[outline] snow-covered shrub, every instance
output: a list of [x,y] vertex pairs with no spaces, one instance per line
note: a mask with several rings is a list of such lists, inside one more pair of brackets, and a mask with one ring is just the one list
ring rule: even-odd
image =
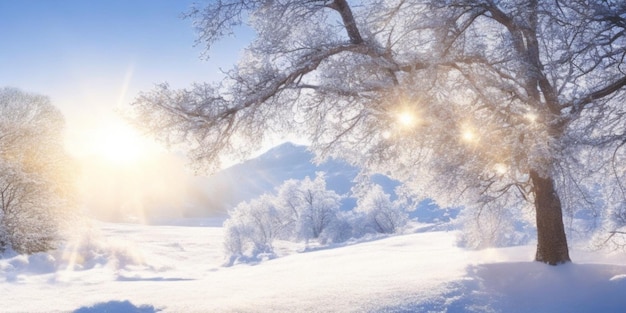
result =
[[257,199],[241,203],[230,212],[230,218],[224,223],[225,233],[225,239],[224,246],[230,260],[228,264],[232,264],[238,259],[253,259],[263,254],[269,255],[273,255],[273,242],[282,232],[284,224],[281,216],[275,205],[276,201],[275,197],[268,195],[263,195]]
[[325,175],[319,172],[315,179],[312,180],[308,177],[299,182],[297,192],[291,200],[296,204],[296,210],[298,213],[297,232],[299,237],[306,240],[315,239],[319,238],[327,228],[337,222],[341,199],[341,196],[331,190],[326,189]]
[[60,238],[59,231],[59,226],[63,217],[63,202],[56,198],[38,175],[25,173],[19,166],[0,161],[0,250],[10,248],[19,253],[27,254],[46,251],[54,248]]
[[2,229],[0,243],[0,249],[10,248],[19,253],[33,253],[46,251],[52,249],[59,238],[58,231],[59,216],[55,216],[55,200],[49,193],[44,183],[40,181],[36,175],[24,173],[18,166],[0,161],[0,229]]
[[407,224],[408,220],[408,214],[402,209],[402,205],[397,201],[391,201],[389,194],[385,193],[382,187],[376,184],[372,184],[369,189],[358,201],[356,211],[364,214],[364,219],[362,227],[375,231],[373,232],[390,234],[398,232],[401,228]]
[[601,226],[594,230],[594,232],[589,244],[595,249],[603,249],[611,251],[616,250],[622,250],[626,249],[626,202],[622,201],[615,201],[605,212],[601,219]]
[[479,208],[466,208],[462,210],[456,221],[459,224],[462,231],[458,242],[462,246],[475,249],[481,249],[491,247],[502,247],[520,245],[528,243],[532,238],[535,231],[532,224],[522,208],[505,208],[495,205],[486,205]]
[[344,241],[351,237],[351,228],[348,222],[338,218],[341,196],[331,190],[326,190],[325,177],[319,172],[315,179],[291,180],[287,181],[277,188],[277,195],[266,194],[256,199],[242,203],[229,212],[230,218],[224,223],[225,233],[224,247],[229,260],[226,264],[231,265],[237,262],[242,262],[258,260],[262,257],[273,257],[274,253],[273,242],[277,239],[290,240],[295,241],[316,239],[323,243]]
[[276,206],[282,216],[283,226],[280,236],[281,239],[295,241],[300,239],[301,227],[300,219],[302,211],[302,195],[300,187],[301,181],[292,179],[286,181],[277,188],[276,202]]
[[354,230],[354,225],[351,223],[354,221],[352,212],[338,212],[335,219],[324,229],[318,238],[319,242],[323,244],[340,243],[344,242],[350,239],[355,237]]

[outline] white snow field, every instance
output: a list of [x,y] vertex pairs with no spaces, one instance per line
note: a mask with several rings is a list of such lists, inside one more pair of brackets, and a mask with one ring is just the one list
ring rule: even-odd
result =
[[0,261],[0,312],[336,312],[626,312],[626,254],[606,255],[573,249],[572,256],[575,263],[554,267],[532,262],[533,246],[527,246],[477,251],[469,251],[456,247],[456,232],[424,232],[381,238],[336,247],[304,250],[302,244],[278,243],[280,257],[253,265],[243,264],[223,268],[222,227],[215,226],[155,226],[93,222],[93,231],[78,241],[68,243],[65,250],[25,257],[7,254]]

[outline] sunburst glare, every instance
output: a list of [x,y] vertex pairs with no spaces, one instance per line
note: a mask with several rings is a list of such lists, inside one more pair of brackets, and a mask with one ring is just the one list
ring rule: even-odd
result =
[[136,162],[145,154],[145,145],[140,135],[134,129],[127,125],[120,122],[108,124],[93,130],[89,149],[90,153],[103,158],[112,163],[122,165]]
[[478,139],[478,137],[474,129],[469,127],[464,127],[462,130],[461,135],[461,139],[465,142],[469,143],[473,143],[477,141]]
[[406,128],[410,128],[415,126],[417,123],[417,118],[414,112],[408,110],[404,110],[398,114],[397,119],[401,126]]

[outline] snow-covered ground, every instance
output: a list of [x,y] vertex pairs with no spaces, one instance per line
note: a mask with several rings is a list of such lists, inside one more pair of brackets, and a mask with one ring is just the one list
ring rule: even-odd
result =
[[626,254],[609,255],[573,250],[572,257],[576,263],[554,267],[531,262],[534,247],[527,246],[477,251],[469,251],[456,247],[456,232],[424,232],[376,239],[339,247],[303,251],[303,245],[280,243],[281,257],[252,265],[221,266],[225,261],[222,252],[222,228],[212,223],[189,226],[156,226],[93,222],[93,232],[81,237],[83,241],[69,242],[65,250],[28,257],[9,255],[0,260],[0,311],[5,312],[364,312],[626,312]]

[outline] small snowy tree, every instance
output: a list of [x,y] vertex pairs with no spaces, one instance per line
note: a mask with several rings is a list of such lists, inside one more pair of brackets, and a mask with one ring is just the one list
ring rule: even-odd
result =
[[459,236],[460,245],[466,247],[476,249],[480,249],[492,247],[503,247],[526,244],[533,238],[532,231],[534,227],[529,219],[525,219],[527,214],[520,208],[510,208],[494,205],[488,205],[478,208],[474,208],[463,210],[456,220],[463,232]]
[[284,227],[281,236],[282,239],[292,240],[296,240],[300,239],[299,233],[301,224],[300,222],[302,202],[300,187],[301,181],[293,179],[291,179],[282,183],[277,189],[276,204],[283,219]]
[[316,239],[322,242],[335,242],[347,240],[351,234],[351,226],[346,219],[341,219],[339,212],[341,197],[333,191],[326,189],[324,173],[318,173],[315,179],[306,178],[302,180],[288,180],[276,189],[277,195],[265,194],[248,202],[243,202],[229,212],[230,218],[224,223],[225,231],[225,237],[224,248],[229,258],[228,266],[238,261],[258,260],[259,255],[274,255],[273,244],[276,239],[293,240],[291,241]]
[[[317,176],[312,180],[308,177],[299,182],[298,191],[295,199],[298,204],[297,208],[298,214],[298,225],[297,232],[300,237],[306,240],[319,238],[326,231],[331,229],[329,227],[338,221],[338,215],[341,201],[341,197],[336,192],[326,189],[325,175],[317,172]],[[325,233],[325,238],[333,237],[332,234]]]
[[71,160],[63,151],[63,131],[64,121],[61,114],[46,97],[26,93],[10,88],[2,88],[0,92],[0,235],[0,251],[10,247],[19,253],[33,253],[51,249],[60,238],[60,228],[75,212],[75,186]]
[[224,223],[225,231],[225,240],[224,247],[230,259],[229,264],[233,264],[238,258],[251,259],[255,259],[262,255],[274,255],[273,244],[274,241],[282,231],[284,224],[275,206],[276,201],[274,197],[269,195],[263,195],[260,197],[251,201],[241,203],[229,212],[230,218]]
[[0,226],[4,231],[5,239],[0,241],[4,242],[5,246],[11,248],[19,253],[30,253],[51,250],[58,239],[58,221],[54,211],[53,200],[47,192],[44,184],[35,175],[23,173],[20,169],[3,162],[0,166]]
[[376,232],[389,234],[398,232],[408,222],[408,215],[402,208],[399,202],[393,201],[390,200],[390,195],[384,192],[383,188],[380,185],[372,184],[364,195],[358,199],[356,211],[365,213],[366,219],[366,227],[370,227]]
[[598,231],[596,232],[592,242],[593,248],[606,249],[611,250],[626,249],[626,201],[623,199],[616,199],[615,203],[608,204],[609,210],[603,213]]

